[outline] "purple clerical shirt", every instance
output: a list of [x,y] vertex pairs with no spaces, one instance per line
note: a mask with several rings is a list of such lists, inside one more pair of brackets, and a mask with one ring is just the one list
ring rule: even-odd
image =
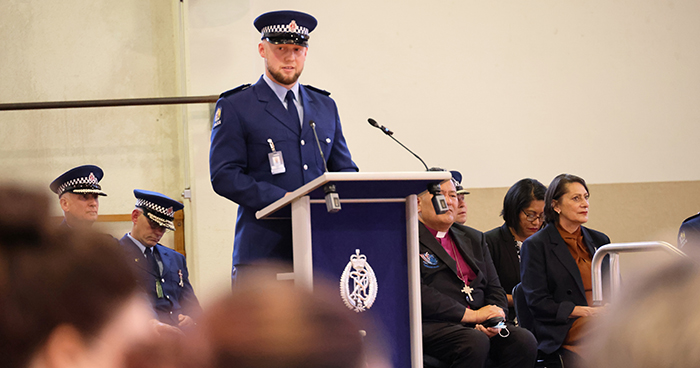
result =
[[466,285],[476,278],[476,274],[466,262],[457,247],[449,232],[441,232],[426,226],[426,227],[442,246],[446,251],[450,257],[454,259],[458,265],[457,269],[459,278],[464,281]]

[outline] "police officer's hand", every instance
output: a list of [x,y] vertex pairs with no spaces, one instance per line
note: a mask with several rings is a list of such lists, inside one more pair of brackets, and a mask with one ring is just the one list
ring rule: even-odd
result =
[[178,321],[178,326],[181,327],[187,327],[192,326],[195,324],[193,319],[191,317],[181,314],[179,314],[178,317],[179,323]]

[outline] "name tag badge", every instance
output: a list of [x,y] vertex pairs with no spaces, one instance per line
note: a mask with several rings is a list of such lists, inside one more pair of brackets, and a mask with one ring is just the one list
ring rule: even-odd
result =
[[270,161],[271,172],[273,175],[285,173],[286,170],[284,165],[283,156],[281,151],[277,151],[268,153],[269,163]]

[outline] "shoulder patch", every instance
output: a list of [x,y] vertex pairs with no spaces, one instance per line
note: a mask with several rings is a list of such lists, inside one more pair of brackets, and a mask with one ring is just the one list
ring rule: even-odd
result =
[[244,84],[232,89],[224,92],[218,97],[221,98],[222,98],[230,96],[236,93],[244,90],[250,87],[252,85],[250,84]]
[[215,114],[214,123],[212,127],[212,129],[216,127],[221,124],[221,116],[222,108],[220,107],[219,106],[216,110]]
[[302,85],[306,88],[315,92],[322,94],[326,96],[329,96],[331,93],[325,90],[320,89],[310,85]]

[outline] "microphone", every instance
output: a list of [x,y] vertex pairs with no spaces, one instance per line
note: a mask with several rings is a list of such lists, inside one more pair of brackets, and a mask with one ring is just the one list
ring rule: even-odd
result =
[[[432,193],[432,201],[433,207],[435,211],[438,215],[446,213],[448,210],[447,202],[445,197],[441,192],[439,183],[432,183],[428,185],[428,190],[431,195]],[[393,137],[393,132],[387,128],[382,125],[381,126],[372,118],[368,118],[369,124],[379,129],[400,145],[418,159],[424,166],[427,171],[431,171],[426,164],[420,157],[399,141]]]
[[316,143],[320,153],[323,163],[325,172],[328,172],[328,170],[325,158],[321,148],[319,139],[315,128],[316,124],[313,120],[309,120],[309,124],[313,131]]
[[[331,213],[335,213],[341,210],[341,206],[339,196],[336,190],[335,185],[331,183],[327,183],[324,187],[325,199],[326,204],[327,212]],[[329,172],[327,166],[325,158],[321,148],[319,139],[315,128],[316,124],[313,120],[309,120],[309,125],[312,129],[317,146],[321,157],[323,162],[325,173]]]
[[429,172],[429,168],[421,158],[407,147],[395,138],[393,136],[393,132],[387,128],[383,126],[380,126],[374,119],[370,118],[369,117],[368,121],[371,125],[379,129],[400,145],[418,159],[424,166],[427,172],[428,170]]
[[383,126],[380,126],[374,119],[370,118],[369,117],[368,121],[371,125],[383,131],[386,135],[391,136],[393,135],[393,132],[387,128]]

